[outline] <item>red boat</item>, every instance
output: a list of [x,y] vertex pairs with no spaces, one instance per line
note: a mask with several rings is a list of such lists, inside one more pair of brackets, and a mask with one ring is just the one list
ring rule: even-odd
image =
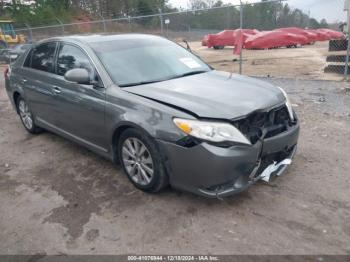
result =
[[[216,49],[221,49],[225,47],[226,46],[235,46],[236,44],[237,39],[237,35],[240,30],[241,29],[238,29],[234,30],[225,30],[216,34],[210,34],[203,37],[202,44],[203,46],[207,46],[209,48],[213,47]],[[258,30],[250,29],[242,29],[244,40],[251,36],[256,34],[260,32]]]
[[277,31],[281,31],[291,33],[293,34],[305,36],[307,39],[308,40],[303,43],[300,43],[303,45],[312,44],[316,42],[318,38],[316,33],[306,30],[296,27],[290,27],[286,28],[280,28],[275,30]]
[[342,39],[346,36],[341,32],[328,29],[303,29],[295,27],[290,27],[286,28],[282,28],[271,31],[258,32],[258,30],[248,29],[225,30],[216,34],[205,35],[202,41],[202,45],[209,48],[214,47],[214,49],[221,49],[227,46],[238,46],[249,49],[265,49],[283,47],[294,47],[301,45],[311,44],[317,41],[326,41],[334,39]]
[[345,37],[343,33],[341,32],[329,29],[320,29],[316,30],[318,31],[325,34],[329,36],[329,39],[327,40],[333,40],[344,39]]
[[306,31],[316,34],[316,38],[317,40],[315,41],[327,41],[331,39],[329,35],[325,32],[320,31],[315,29],[309,29]]
[[269,49],[283,47],[296,47],[308,41],[308,38],[304,36],[276,30],[277,31],[265,31],[249,37],[245,42],[244,47],[247,49]]

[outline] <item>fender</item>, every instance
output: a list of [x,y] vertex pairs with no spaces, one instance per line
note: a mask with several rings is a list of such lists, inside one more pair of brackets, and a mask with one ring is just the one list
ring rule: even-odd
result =
[[115,141],[115,135],[117,134],[118,130],[122,131],[123,130],[126,128],[134,128],[140,130],[148,136],[151,137],[153,136],[144,128],[132,122],[128,121],[121,121],[114,126],[113,130],[114,130],[110,140],[113,145]]
[[[182,138],[184,134],[174,126],[172,117],[194,118],[192,114],[187,113],[180,109],[155,101],[154,100],[115,88],[111,88],[107,90],[106,97],[106,129],[112,142],[115,131],[124,126],[128,126],[136,128],[144,132],[151,137],[157,139],[164,139],[172,141],[176,141]],[[158,130],[170,130],[166,133],[162,132]]]

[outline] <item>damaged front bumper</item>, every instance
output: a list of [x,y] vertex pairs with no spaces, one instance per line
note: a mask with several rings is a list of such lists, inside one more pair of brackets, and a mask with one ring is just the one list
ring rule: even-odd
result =
[[189,147],[180,146],[176,144],[159,140],[158,142],[166,161],[166,165],[170,180],[172,186],[179,189],[192,192],[206,197],[219,198],[242,192],[257,181],[261,179],[268,181],[273,177],[280,176],[291,163],[296,151],[299,134],[299,125],[295,125],[287,131],[273,137],[259,141],[251,146],[235,146],[227,148],[219,147],[207,143],[203,143]]

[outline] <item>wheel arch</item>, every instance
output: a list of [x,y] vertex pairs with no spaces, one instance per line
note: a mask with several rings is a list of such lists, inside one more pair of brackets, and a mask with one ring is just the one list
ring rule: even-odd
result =
[[112,141],[111,139],[112,144],[113,158],[113,162],[117,163],[119,162],[118,149],[118,145],[121,134],[128,129],[135,129],[140,131],[146,135],[150,137],[153,137],[150,132],[149,132],[144,128],[132,122],[124,121],[120,123],[115,127],[112,136]]
[[18,101],[19,97],[20,97],[22,96],[20,92],[16,91],[13,92],[13,98],[12,96],[13,100],[16,110],[17,114],[19,113],[18,108]]

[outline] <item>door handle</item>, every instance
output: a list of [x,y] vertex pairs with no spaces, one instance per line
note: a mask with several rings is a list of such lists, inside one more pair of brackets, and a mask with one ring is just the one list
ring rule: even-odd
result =
[[60,94],[61,93],[61,89],[59,87],[55,86],[54,86],[53,90],[56,94]]
[[26,80],[28,79],[24,78],[20,81],[24,84],[28,81]]

